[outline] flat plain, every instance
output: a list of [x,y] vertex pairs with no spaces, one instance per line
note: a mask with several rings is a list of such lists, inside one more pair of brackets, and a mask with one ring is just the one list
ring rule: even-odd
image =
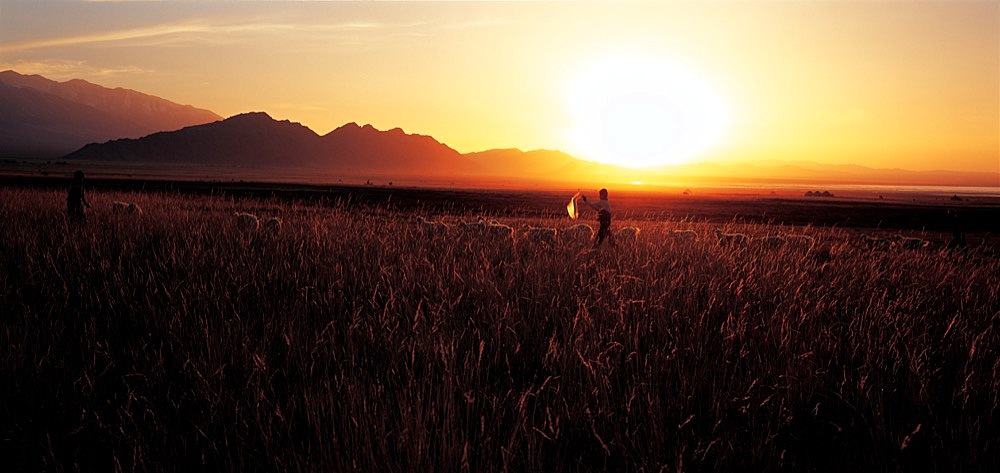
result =
[[[111,470],[140,471],[733,471],[997,471],[1000,450],[997,439],[1000,384],[1000,262],[996,240],[1000,207],[988,198],[899,193],[808,198],[794,191],[762,191],[741,195],[699,189],[656,193],[612,188],[616,228],[637,227],[639,235],[593,250],[585,237],[536,240],[523,235],[524,226],[563,229],[580,222],[567,219],[564,204],[576,189],[483,191],[470,189],[116,180],[88,181],[88,223],[71,227],[65,220],[65,180],[12,177],[0,186],[0,305],[0,462],[13,471]],[[281,219],[278,229],[241,227],[236,211]],[[968,247],[948,250],[956,224],[966,231]],[[115,212],[113,201],[135,202],[142,212]],[[511,227],[514,238],[482,230],[489,225]],[[743,234],[742,242],[715,236]]]

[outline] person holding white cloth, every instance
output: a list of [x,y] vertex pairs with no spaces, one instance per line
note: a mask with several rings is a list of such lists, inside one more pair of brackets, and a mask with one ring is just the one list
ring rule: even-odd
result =
[[586,203],[598,213],[599,228],[595,236],[593,248],[596,249],[607,239],[611,247],[616,247],[613,236],[610,229],[612,213],[610,203],[608,199],[608,193],[607,189],[603,188],[599,192],[599,201],[595,203],[589,202],[585,194],[581,196],[584,203]]

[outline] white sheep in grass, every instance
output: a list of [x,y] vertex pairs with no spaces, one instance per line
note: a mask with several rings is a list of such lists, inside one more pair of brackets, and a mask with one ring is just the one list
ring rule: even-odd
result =
[[615,235],[616,242],[621,242],[626,243],[631,242],[636,240],[641,230],[638,227],[630,226],[620,228]]
[[886,249],[892,246],[892,241],[888,239],[869,236],[868,234],[862,234],[861,239],[867,248],[872,249]]
[[582,223],[567,228],[561,229],[558,232],[562,240],[569,241],[581,241],[588,242],[592,240],[594,235],[594,230],[590,225]]
[[789,247],[807,250],[811,250],[815,244],[815,240],[812,236],[803,234],[782,234]]
[[765,248],[778,248],[783,246],[787,243],[786,239],[781,236],[777,235],[769,235],[755,238],[751,241],[758,244]]
[[115,213],[123,213],[142,214],[142,209],[139,205],[134,202],[114,201],[112,203],[112,211]]
[[672,230],[671,235],[672,237],[685,240],[694,240],[698,238],[698,233],[693,230],[689,229],[682,230]]
[[500,242],[513,244],[514,238],[514,228],[508,225],[500,223],[489,223],[483,227],[484,233],[487,237]]
[[269,217],[263,224],[263,230],[273,235],[279,234],[282,224],[282,220],[278,217]]
[[458,228],[466,232],[478,235],[485,231],[491,224],[491,223],[482,218],[474,222],[458,221]]
[[477,238],[503,243],[513,243],[515,234],[514,228],[496,221],[488,221],[481,217],[475,222],[459,222],[459,228],[469,234]]
[[748,241],[748,237],[741,233],[726,233],[719,229],[715,229],[714,232],[720,244],[743,244]]
[[243,212],[236,212],[235,214],[237,225],[242,230],[254,232],[258,230],[260,226],[260,221],[257,216],[251,213]]
[[549,227],[535,227],[527,225],[523,225],[519,234],[520,240],[525,242],[546,244],[554,247],[557,243],[557,229]]
[[446,233],[450,227],[446,223],[433,221],[428,220],[421,216],[419,216],[414,219],[421,231],[431,235],[440,235]]
[[926,248],[930,246],[929,242],[920,238],[911,237],[907,237],[902,235],[896,235],[896,239],[901,247],[905,249],[919,249]]

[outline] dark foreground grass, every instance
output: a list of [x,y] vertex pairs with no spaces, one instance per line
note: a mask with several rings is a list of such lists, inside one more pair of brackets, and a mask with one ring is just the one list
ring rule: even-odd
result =
[[[709,235],[716,226],[685,222],[627,222],[643,228],[639,238],[613,251],[586,252],[586,242],[550,246],[521,241],[516,246],[455,228],[439,234],[413,222],[412,214],[386,210],[160,194],[94,194],[88,226],[67,228],[62,192],[4,188],[0,192],[0,459],[4,471],[831,471],[996,471],[1000,464],[997,411],[1000,400],[1000,263],[989,252],[871,251],[857,247],[849,230],[805,228],[815,246],[718,245]],[[238,209],[284,219],[277,235],[241,232],[232,215]],[[135,200],[145,209],[141,216],[112,214],[112,199]],[[788,228],[729,225],[725,230],[765,236]],[[566,225],[556,219],[503,217],[507,224]],[[671,231],[691,227],[703,237],[689,242]],[[429,216],[451,222],[460,216]]]

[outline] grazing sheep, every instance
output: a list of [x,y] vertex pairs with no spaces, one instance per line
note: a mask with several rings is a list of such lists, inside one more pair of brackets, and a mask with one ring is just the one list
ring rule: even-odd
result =
[[260,222],[257,216],[253,214],[245,212],[236,212],[235,216],[237,220],[237,224],[239,228],[247,231],[252,231],[254,232],[258,230],[260,226]]
[[458,227],[466,232],[479,238],[493,240],[510,243],[513,243],[515,233],[512,227],[496,221],[488,221],[481,217],[475,222],[459,222]]
[[925,248],[929,246],[929,242],[926,241],[920,238],[908,237],[901,235],[896,235],[896,239],[901,247],[905,249],[920,249]]
[[521,227],[520,238],[521,240],[535,243],[543,243],[554,247],[557,243],[557,236],[558,232],[555,228],[545,227],[534,227],[527,225]]
[[627,226],[622,228],[616,233],[615,238],[620,242],[625,242],[634,241],[638,236],[641,230],[637,227],[631,226]]
[[514,230],[511,226],[496,222],[498,223],[490,223],[484,226],[483,231],[484,235],[491,239],[513,244],[514,238]]
[[797,248],[798,249],[811,250],[815,244],[815,240],[812,236],[803,234],[782,234],[789,247]]
[[421,231],[431,235],[440,235],[446,233],[450,229],[448,225],[442,222],[437,222],[428,220],[419,215],[415,220]]
[[828,242],[824,242],[814,248],[810,248],[809,255],[813,261],[819,264],[825,264],[833,260],[836,255],[840,250],[840,248],[835,246]]
[[866,247],[870,249],[884,249],[888,248],[892,246],[892,241],[888,239],[873,237],[866,234],[862,234],[861,238]]
[[729,244],[742,244],[749,240],[747,236],[741,233],[725,233],[719,229],[715,229],[714,232],[720,244],[728,245]]
[[140,206],[134,202],[112,201],[112,211],[115,213],[123,213],[142,214],[142,210]]
[[766,248],[778,248],[783,246],[786,244],[786,240],[782,236],[774,235],[769,235],[771,236],[766,236],[755,238],[752,241],[761,245]]
[[479,219],[473,222],[459,221],[458,226],[462,230],[468,232],[475,233],[479,233],[483,232],[483,231],[492,224],[490,222],[481,217]]
[[673,230],[670,235],[675,238],[689,240],[696,240],[698,237],[698,233],[693,230],[689,229],[683,230]]
[[588,242],[592,240],[594,235],[594,230],[590,225],[581,223],[570,227],[559,230],[559,235],[563,240],[570,241],[581,241]]
[[925,244],[924,249],[930,251],[935,252],[940,251],[946,248],[946,242],[942,240],[938,239],[929,239],[925,240]]
[[264,222],[263,227],[264,231],[274,235],[279,233],[282,225],[282,220],[277,217],[271,217]]

